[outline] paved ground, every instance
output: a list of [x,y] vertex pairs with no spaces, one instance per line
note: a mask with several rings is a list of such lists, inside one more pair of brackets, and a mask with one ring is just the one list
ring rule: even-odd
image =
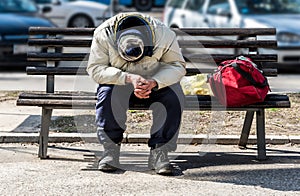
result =
[[[100,172],[96,170],[97,161],[102,152],[102,147],[95,143],[74,142],[70,143],[51,143],[48,152],[51,158],[44,160],[37,158],[38,145],[35,144],[40,121],[40,108],[34,107],[15,107],[15,100],[6,100],[0,96],[0,140],[0,189],[1,195],[132,195],[300,195],[300,144],[268,145],[267,152],[268,160],[261,162],[256,161],[256,146],[251,146],[246,150],[239,150],[236,145],[180,145],[177,151],[171,154],[172,163],[183,170],[182,174],[177,169],[175,175],[170,177],[156,175],[153,171],[149,171],[147,167],[147,161],[149,150],[145,144],[122,144],[121,168],[117,173],[109,174]],[[15,143],[2,143],[9,136],[15,136]],[[65,114],[66,111],[54,111],[54,116]],[[285,137],[280,136],[272,141],[280,141]],[[222,141],[235,142],[231,137]],[[27,138],[27,143],[21,143],[22,139]],[[294,139],[295,143],[299,143],[299,137]],[[68,138],[62,135],[58,138]],[[32,133],[35,137],[29,137]]]
[[112,174],[104,173],[97,171],[95,166],[97,160],[96,156],[101,152],[101,146],[94,144],[70,143],[52,145],[49,151],[50,158],[42,161],[36,157],[37,144],[0,144],[1,163],[0,172],[0,189],[1,195],[300,195],[300,189],[300,150],[299,146],[268,146],[269,160],[260,163],[255,159],[256,149],[252,148],[245,151],[230,145],[194,146],[186,146],[180,145],[178,152],[172,154],[172,163],[184,171],[173,176],[160,176],[147,169],[148,148],[144,145],[137,145],[127,144],[122,146],[121,164],[122,170]]

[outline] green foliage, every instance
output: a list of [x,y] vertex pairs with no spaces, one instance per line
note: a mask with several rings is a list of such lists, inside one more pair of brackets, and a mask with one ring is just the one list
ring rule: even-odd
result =
[[268,111],[274,112],[278,112],[279,110],[279,108],[269,108]]

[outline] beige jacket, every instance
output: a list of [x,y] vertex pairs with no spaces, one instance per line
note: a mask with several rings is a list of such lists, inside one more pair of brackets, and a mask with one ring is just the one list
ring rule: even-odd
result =
[[115,16],[106,21],[97,28],[95,30],[88,62],[87,71],[97,84],[108,84],[125,85],[125,78],[128,73],[138,74],[148,79],[153,78],[158,84],[158,88],[162,88],[170,85],[179,82],[186,72],[185,69],[185,62],[184,60],[177,42],[175,33],[158,20],[138,13],[130,13],[141,16],[149,22],[153,32],[154,53],[152,57],[146,56],[137,62],[126,62],[118,53],[116,44],[114,29],[118,21],[129,13],[123,13]]

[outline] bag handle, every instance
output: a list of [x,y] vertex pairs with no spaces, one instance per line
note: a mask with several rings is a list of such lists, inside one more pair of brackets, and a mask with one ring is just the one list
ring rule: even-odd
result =
[[269,86],[269,85],[266,79],[265,79],[263,83],[259,83],[256,81],[254,79],[249,73],[245,71],[241,68],[240,67],[237,63],[232,63],[231,66],[242,76],[246,79],[253,85],[256,87],[260,88],[264,88],[265,86]]

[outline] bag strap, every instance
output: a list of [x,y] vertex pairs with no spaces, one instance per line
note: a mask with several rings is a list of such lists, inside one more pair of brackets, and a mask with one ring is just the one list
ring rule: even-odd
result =
[[252,75],[242,69],[237,63],[232,63],[231,65],[240,75],[246,79],[253,85],[256,87],[260,88],[264,88],[265,86],[269,86],[268,81],[267,83],[266,77],[263,83],[258,83],[257,81],[253,80],[255,79],[251,76]]
[[[226,97],[226,92],[225,87],[223,83],[223,80],[221,72],[216,72],[216,73],[209,75],[208,76],[208,80],[210,84],[211,89],[215,97]],[[217,76],[221,77],[219,79],[221,80],[216,84],[215,76],[216,77],[217,77]],[[218,84],[219,89],[220,87],[221,92],[220,93],[217,89],[217,84]]]

